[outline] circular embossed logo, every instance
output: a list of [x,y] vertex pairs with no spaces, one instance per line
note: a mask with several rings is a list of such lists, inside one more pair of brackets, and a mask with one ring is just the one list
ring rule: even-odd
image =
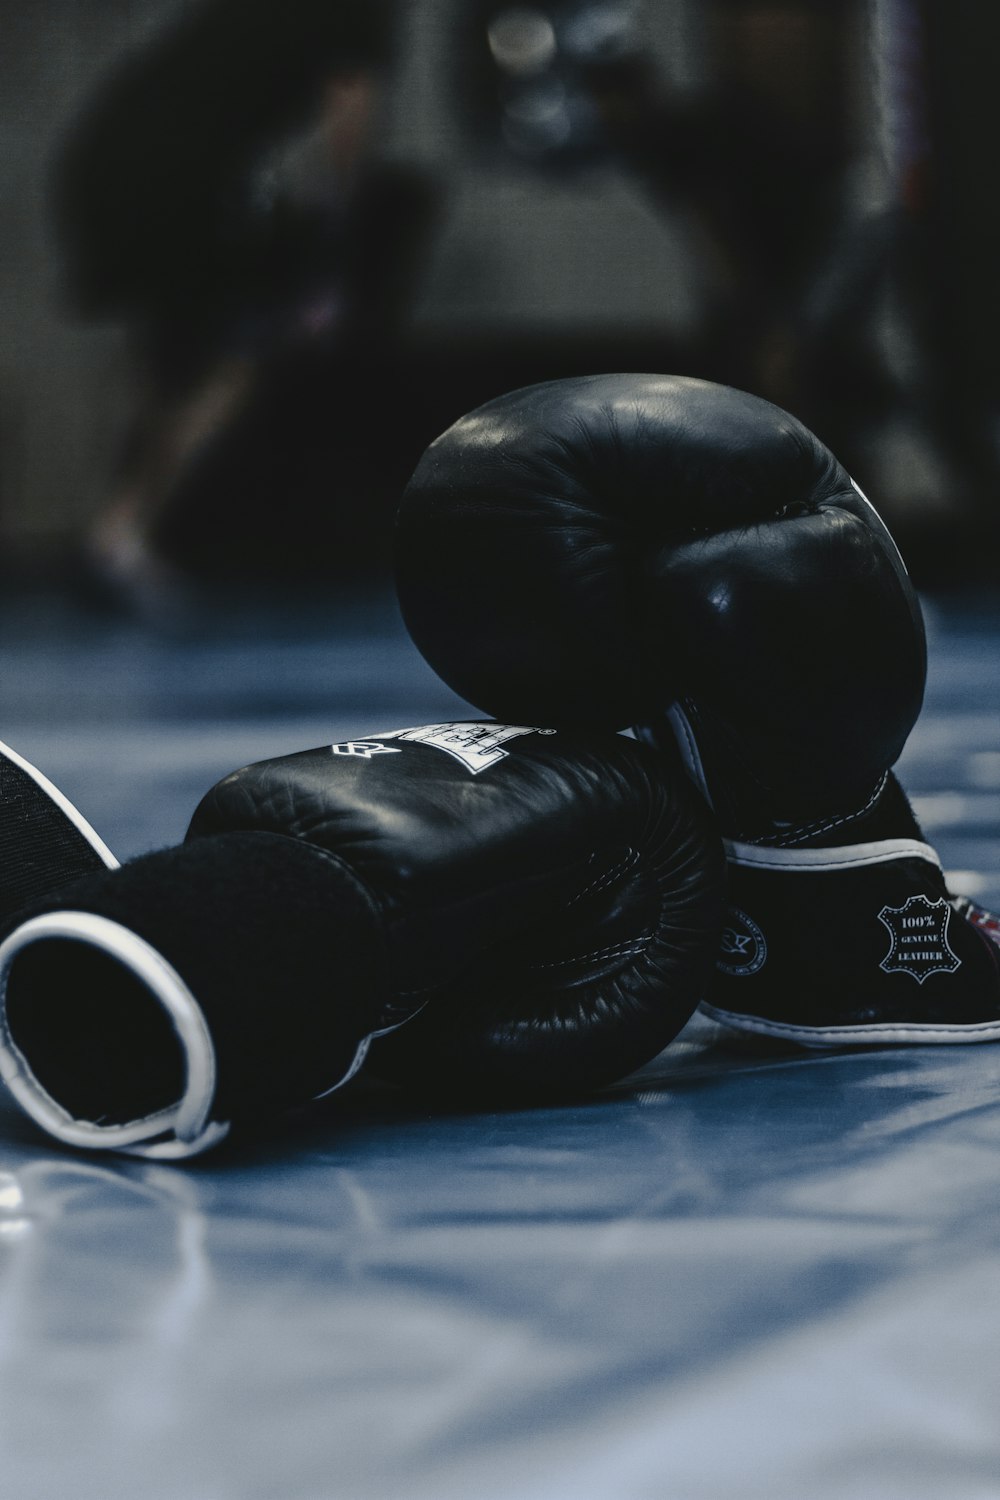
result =
[[763,965],[767,956],[767,945],[760,927],[741,909],[730,907],[723,930],[717,967],[721,972],[740,977],[755,974]]

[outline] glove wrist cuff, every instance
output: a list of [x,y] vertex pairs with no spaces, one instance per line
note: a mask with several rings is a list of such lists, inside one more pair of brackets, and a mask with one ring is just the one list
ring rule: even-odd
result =
[[[215,1049],[203,1012],[183,979],[159,952],[134,931],[109,918],[91,912],[70,910],[45,913],[22,923],[0,946],[0,1074],[26,1113],[55,1138],[71,1146],[120,1151],[151,1157],[179,1158],[196,1154],[223,1139],[230,1126],[209,1119],[215,1094],[217,1073]],[[130,1121],[109,1124],[76,1118],[47,1090],[13,1036],[6,1007],[10,980],[17,961],[36,944],[68,941],[83,944],[113,960],[134,977],[165,1014],[180,1046],[184,1069],[184,1088],[175,1104]]]
[[996,919],[949,894],[936,852],[918,839],[890,839],[872,843],[813,849],[779,849],[737,844],[729,847],[729,907],[720,955],[703,1011],[732,1030],[774,1037],[812,1047],[855,1045],[992,1041],[1000,1039],[1000,955]]
[[729,865],[758,870],[789,871],[801,874],[843,871],[908,859],[921,859],[941,870],[940,859],[933,847],[920,840],[909,838],[896,838],[830,847],[806,848],[774,847],[728,840],[724,842]]

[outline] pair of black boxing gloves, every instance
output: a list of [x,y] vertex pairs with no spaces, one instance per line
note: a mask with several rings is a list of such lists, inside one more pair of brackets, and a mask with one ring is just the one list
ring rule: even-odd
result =
[[648,1062],[674,1038],[698,1006],[728,1029],[815,1047],[1000,1040],[1000,923],[968,901],[953,896],[891,770],[920,711],[926,643],[918,602],[895,544],[873,508],[832,454],[794,418],[756,397],[693,379],[609,374],[550,383],[505,395],[459,421],[426,451],[398,512],[397,573],[402,614],[417,646],[449,685],[496,720],[395,729],[248,767],[224,779],[200,802],[183,845],[119,867],[78,813],[13,753],[5,760],[7,908],[0,947],[0,1066],[20,1105],[56,1139],[76,1146],[178,1158],[207,1149],[230,1130],[323,1097],[364,1069],[437,1098],[555,1100],[612,1083]]

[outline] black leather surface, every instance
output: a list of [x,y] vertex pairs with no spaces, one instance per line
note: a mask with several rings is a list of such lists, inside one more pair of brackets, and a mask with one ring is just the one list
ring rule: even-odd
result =
[[454,689],[495,715],[623,725],[654,719],[672,700],[690,698],[699,710],[704,753],[725,769],[710,781],[734,803],[724,825],[806,816],[864,799],[885,768],[895,762],[920,709],[925,671],[924,633],[915,596],[890,536],[831,452],[792,416],[749,394],[689,378],[622,373],[551,382],[493,400],[453,425],[426,452],[400,505],[395,548],[402,613],[420,650]]
[[257,829],[294,836],[331,852],[357,876],[385,914],[387,954],[401,1008],[426,998],[427,1011],[376,1051],[373,1062],[404,1082],[443,1087],[461,1073],[498,1088],[530,1087],[544,1097],[615,1080],[656,1055],[687,1021],[703,994],[714,959],[724,900],[724,859],[717,829],[678,767],[637,743],[612,734],[578,735],[487,723],[429,725],[399,734],[366,734],[232,773],[209,792],[195,813],[189,836],[193,856],[203,835]]
[[[196,999],[212,1035],[218,1074],[213,1119],[268,1119],[283,1109],[304,1103],[343,1080],[363,1039],[391,1018],[384,931],[377,903],[347,867],[315,847],[270,832],[236,832],[157,852],[70,884],[21,914],[23,920],[39,912],[86,912],[111,920],[147,943],[174,970]],[[7,1013],[13,1038],[46,1088],[76,1119],[125,1122],[149,1115],[178,1099],[176,1048],[161,1045],[167,1019],[117,963],[77,943],[58,941],[29,946],[14,964],[8,984]]]

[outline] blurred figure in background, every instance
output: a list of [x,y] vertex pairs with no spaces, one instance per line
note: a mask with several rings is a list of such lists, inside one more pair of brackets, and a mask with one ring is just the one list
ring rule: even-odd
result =
[[[393,0],[202,0],[119,65],[67,136],[53,169],[53,207],[69,302],[84,317],[124,321],[131,335],[136,375],[136,407],[110,495],[86,543],[91,578],[114,599],[156,609],[175,589],[175,568],[234,577],[247,569],[280,570],[304,475],[295,471],[297,394],[322,384],[325,421],[345,443],[344,473],[358,444],[351,393],[389,360],[433,212],[433,191],[423,179],[372,159],[393,41]],[[331,525],[308,548],[295,538],[296,563],[341,550],[355,563],[375,523],[357,512],[370,497],[334,494]],[[320,419],[315,395],[307,415]]]
[[[943,9],[926,0],[508,0],[412,1],[413,26],[446,27],[454,138],[423,153],[457,176],[471,160],[481,203],[516,171],[592,187],[595,211],[610,177],[639,186],[666,228],[682,222],[696,265],[700,314],[670,342],[604,321],[598,341],[584,290],[568,288],[579,334],[533,310],[534,323],[506,321],[502,274],[481,290],[490,332],[408,341],[405,324],[438,221],[439,189],[422,171],[380,160],[380,108],[391,85],[396,15],[388,0],[195,0],[145,48],[125,58],[68,135],[54,170],[54,202],[69,294],[83,316],[124,321],[132,332],[137,376],[136,412],[109,498],[88,538],[90,575],[113,597],[155,607],[181,574],[221,580],[353,578],[388,563],[391,509],[423,447],[460,412],[514,385],[596,369],[662,366],[747,388],[790,409],[825,438],[879,498],[912,559],[940,565],[992,503],[1000,455],[992,283],[1000,219],[986,186],[997,134],[987,70],[1000,37],[1000,13],[960,0]],[[555,216],[536,247],[549,289],[569,279]],[[696,66],[682,87],[661,42],[688,26]],[[488,247],[494,269],[534,227],[511,214]],[[676,237],[665,233],[664,278],[677,274]],[[685,20],[649,45],[666,8]],[[624,240],[613,273],[627,279],[634,263]]]
[[1000,291],[996,272],[1000,253],[1000,201],[993,185],[1000,134],[995,62],[1000,48],[1000,8],[973,0],[878,0],[877,10],[889,30],[888,54],[895,65],[880,92],[892,114],[892,138],[899,164],[901,230],[895,269],[895,288],[902,310],[904,359],[899,384],[911,424],[918,426],[944,474],[939,505],[944,528],[958,544],[952,571],[1000,584]]
[[848,228],[858,229],[853,190],[864,151],[859,125],[858,61],[865,4],[860,0],[709,0],[701,9],[705,77],[697,91],[672,92],[643,36],[641,8],[628,0],[548,0],[534,7],[492,1],[483,11],[483,59],[488,49],[495,74],[493,90],[483,87],[483,97],[497,99],[496,131],[509,150],[545,170],[579,171],[601,163],[633,174],[666,216],[684,214],[695,224],[698,245],[711,262],[714,292],[699,335],[698,372],[801,407],[842,349],[844,309],[869,293],[876,245],[845,244]]
[[919,568],[966,559],[967,531],[990,512],[1000,458],[1000,406],[996,399],[992,282],[1000,213],[986,187],[985,157],[995,152],[998,129],[988,73],[1000,38],[1000,14],[966,0],[944,8],[923,0],[703,0],[696,10],[703,56],[702,78],[694,89],[672,90],[643,34],[643,6],[634,0],[484,0],[479,9],[478,81],[467,105],[479,136],[540,171],[565,173],[617,168],[643,186],[666,218],[682,215],[691,224],[708,296],[688,371],[754,391],[793,411],[822,435],[879,494],[893,524],[906,534]]

